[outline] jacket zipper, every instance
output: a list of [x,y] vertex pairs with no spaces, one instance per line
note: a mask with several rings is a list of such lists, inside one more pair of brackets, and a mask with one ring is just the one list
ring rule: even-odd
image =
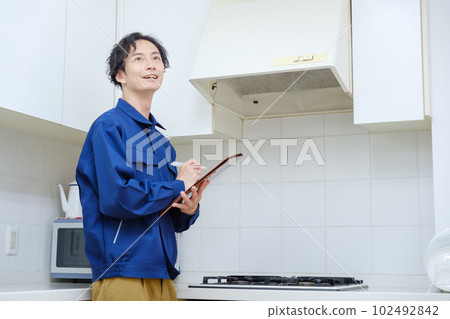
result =
[[115,237],[114,236],[113,244],[115,244],[119,233],[120,231],[120,229],[122,225],[123,220],[121,220],[119,224],[118,229],[117,229]]

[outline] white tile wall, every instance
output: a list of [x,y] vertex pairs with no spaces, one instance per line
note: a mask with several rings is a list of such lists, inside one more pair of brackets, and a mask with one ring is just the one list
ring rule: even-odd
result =
[[[244,144],[241,146],[243,155],[243,159],[241,161],[241,183],[254,183],[253,179],[259,182],[281,182],[280,148],[279,146],[270,145],[270,140],[250,140],[246,141],[248,147]],[[258,150],[259,157],[251,156],[251,150],[255,151]]]
[[[0,175],[0,223],[13,223],[14,219],[14,215],[13,213],[14,209],[15,185],[15,180],[13,177],[2,175]],[[0,239],[1,240],[2,235]],[[1,168],[1,163],[0,166]]]
[[[57,182],[66,185],[75,179],[75,169],[81,148],[29,135],[11,130],[0,128],[0,266],[0,272],[4,274],[39,272],[50,272],[51,225],[55,217],[63,216]],[[18,251],[17,256],[7,256],[4,251],[6,229],[7,225],[18,225],[19,230]]]
[[[205,190],[201,204],[201,217],[195,225],[197,226],[210,227],[239,227],[240,195],[240,191],[241,185],[237,184],[218,184],[213,187],[209,187]],[[224,200],[224,195],[233,199],[234,200]],[[218,201],[222,204],[217,205]]]
[[0,127],[0,143],[1,147],[0,156],[0,175],[15,175],[13,174],[15,167],[16,156],[17,150],[17,144],[16,142],[18,133],[14,131],[5,129]]
[[433,182],[432,178],[419,178],[419,190],[420,220],[420,224],[423,225],[434,226],[434,213],[433,190]]
[[417,133],[413,134],[409,132],[373,134],[370,138],[371,156],[371,176],[374,178],[384,178],[413,177],[417,177],[418,170],[417,161]]
[[432,168],[432,153],[431,132],[429,131],[421,131],[417,133],[418,143],[418,168],[420,177],[428,177],[433,175]]
[[324,136],[324,115],[313,115],[311,116],[303,116],[282,118],[282,126],[281,130],[283,139],[284,138],[313,137],[318,136]]
[[[281,165],[282,181],[284,182],[307,181],[323,181],[325,177],[325,165],[317,165],[322,158],[325,162],[324,149],[324,137],[311,137],[312,141],[319,151],[320,158],[316,158],[311,149],[308,150],[309,144],[305,144],[305,138],[297,139],[297,145],[286,148],[288,152],[287,159],[287,165]],[[310,158],[303,157],[302,150],[304,146]],[[303,163],[298,163],[304,160]]]
[[281,203],[281,183],[259,183],[257,184],[242,184],[241,187],[242,192],[241,196],[241,205],[240,209],[241,223],[240,222],[241,227],[281,227],[282,216],[280,207]]
[[391,227],[373,227],[373,270],[375,274],[403,274],[418,275],[422,273],[423,252],[421,248],[423,247],[421,240],[421,232],[419,227],[415,226],[409,227],[393,226]]
[[365,274],[371,274],[373,262],[372,257],[372,235],[369,227],[329,227],[326,231],[326,249],[329,254],[327,257],[327,273],[336,273],[344,275]]
[[326,183],[325,203],[326,209],[326,226],[369,226],[371,223],[370,196],[370,180],[352,180],[350,181],[331,181]]
[[40,267],[41,243],[43,230],[44,230],[41,225],[25,224],[19,224],[18,254],[15,256],[9,256],[11,263],[11,271],[16,272],[36,272],[41,270]]
[[42,218],[42,204],[43,196],[42,192],[41,183],[33,180],[29,180],[20,178],[17,178],[14,183],[13,190],[15,194],[14,199],[14,222],[19,224],[23,224],[40,225]]
[[45,150],[45,139],[21,133],[16,134],[17,143],[16,158],[14,170],[14,176],[39,181],[43,180],[44,174]]
[[326,136],[332,135],[336,135],[359,134],[365,134],[369,132],[366,129],[360,126],[353,125],[353,113],[340,113],[336,114],[330,114],[324,115],[325,125],[325,130],[324,132]]
[[[238,271],[242,273],[319,273],[391,275],[424,275],[423,257],[427,244],[434,234],[433,189],[431,146],[431,135],[429,131],[410,131],[373,134],[361,127],[353,125],[353,113],[334,114],[303,116],[260,120],[252,126],[253,120],[244,121],[244,138],[249,138],[253,146],[261,138],[266,139],[258,152],[268,165],[258,165],[253,158],[248,165],[236,167],[224,173],[221,180],[216,180],[204,194],[200,219],[196,225],[182,236],[181,264],[184,271],[229,273]],[[325,166],[318,166],[310,149],[307,154],[312,158],[300,166],[295,164],[306,138],[312,138],[325,161]],[[283,148],[270,143],[270,138],[288,140],[286,162],[282,166]],[[192,150],[191,144],[177,147],[178,156],[187,156]],[[238,140],[238,149],[248,156],[252,157],[245,144]],[[210,166],[214,164],[202,159],[202,165]],[[224,156],[229,155],[225,145]]]
[[214,229],[202,229],[201,255],[200,270],[207,271],[238,272],[239,270],[239,228],[226,228]]
[[192,226],[188,231],[181,233],[180,240],[178,257],[181,271],[200,271],[201,262],[201,230]]
[[282,271],[286,273],[309,273],[313,274],[326,273],[326,259],[325,228],[298,227],[293,228],[282,228]]
[[419,195],[418,180],[415,178],[411,179],[390,179],[372,180],[372,208],[373,224],[382,226],[391,225],[419,225],[420,221],[419,214]]
[[272,118],[270,119],[260,119],[256,121],[254,120],[244,121],[244,131],[243,138],[249,139],[272,138],[281,138],[281,118]]
[[241,228],[240,233],[240,271],[249,273],[250,272],[263,272],[278,273],[282,271],[282,235],[281,228]]
[[302,182],[300,183],[285,183],[282,185],[283,197],[283,226],[288,227],[298,227],[299,224],[305,227],[312,226],[325,226],[325,182]]
[[327,136],[325,139],[325,160],[326,164],[325,169],[325,175],[327,180],[369,179],[369,136],[365,134],[363,135],[347,135]]

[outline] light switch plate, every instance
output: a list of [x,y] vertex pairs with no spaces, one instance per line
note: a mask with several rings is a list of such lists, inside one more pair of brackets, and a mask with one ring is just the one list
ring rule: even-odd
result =
[[17,225],[8,225],[6,229],[6,254],[9,255],[17,255],[18,247],[18,234],[19,234]]

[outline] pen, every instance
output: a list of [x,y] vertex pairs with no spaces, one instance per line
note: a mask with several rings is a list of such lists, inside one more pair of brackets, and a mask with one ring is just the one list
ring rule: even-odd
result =
[[[175,161],[169,164],[175,167],[180,167],[185,163],[181,162],[177,162]],[[208,167],[204,166],[199,166],[203,169],[205,169]]]

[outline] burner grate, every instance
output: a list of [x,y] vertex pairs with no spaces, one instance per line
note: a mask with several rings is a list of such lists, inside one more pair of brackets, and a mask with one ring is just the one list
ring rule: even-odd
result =
[[318,276],[314,277],[302,276],[297,277],[295,276],[290,277],[276,276],[270,276],[232,275],[230,276],[205,276],[203,279],[203,284],[232,285],[243,285],[276,286],[304,286],[327,287],[342,286],[355,285],[359,285],[364,282],[361,280],[356,280],[352,277],[322,277]]

